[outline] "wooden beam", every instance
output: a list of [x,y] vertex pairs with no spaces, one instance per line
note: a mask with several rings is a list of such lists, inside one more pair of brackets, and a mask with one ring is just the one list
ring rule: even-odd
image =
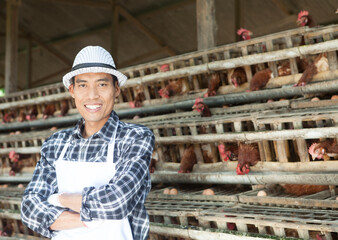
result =
[[[68,65],[72,65],[72,61],[70,60],[58,50],[48,44],[44,43],[38,35],[32,32],[28,32],[24,26],[20,24],[19,25],[19,30],[24,34],[26,38],[30,38],[40,46],[44,48],[48,51],[53,55],[63,62]],[[0,13],[0,17],[2,18],[6,18],[6,16],[2,13]]]
[[60,74],[65,73],[71,69],[71,66],[64,68],[56,72],[50,74],[33,82],[32,84],[32,88],[33,87],[37,86],[37,84],[42,85],[47,83],[51,83],[48,81],[51,77],[52,78]]
[[267,34],[267,33],[272,34],[270,33],[278,32],[282,27],[291,23],[295,23],[295,19],[297,19],[297,15],[295,14],[293,14],[274,22],[270,22],[269,24],[264,25],[257,28],[253,29],[254,35],[255,37]]
[[23,29],[25,28],[21,27],[20,26],[20,31],[21,31],[27,35],[31,35],[31,39],[43,48],[49,52],[57,58],[67,65],[72,65],[72,61],[58,50],[52,46],[46,45],[41,39],[41,37],[37,36],[38,35],[31,32],[30,33]]
[[156,49],[154,50],[141,55],[137,56],[122,63],[121,62],[121,67],[124,67],[132,65],[143,60],[144,59],[149,58],[149,57],[157,54],[167,50],[166,47],[161,47],[163,48]]
[[272,0],[273,3],[283,12],[287,15],[291,15],[294,13],[287,5],[286,7],[285,1],[277,0]]
[[18,69],[17,65],[18,61],[18,51],[17,53],[18,45],[18,9],[20,5],[20,0],[7,0],[6,27],[6,39],[5,54],[6,52],[5,59],[5,93],[8,94],[17,91],[17,73]]
[[210,48],[216,46],[216,33],[217,29],[215,13],[215,0],[196,0],[196,5],[197,27],[197,48],[198,50]]
[[111,4],[111,2],[109,1],[105,1],[87,0],[46,0],[44,1],[51,2],[61,3],[64,4],[73,5],[87,7],[108,8],[110,8]]
[[149,29],[136,18],[129,13],[126,9],[121,6],[118,6],[119,11],[123,17],[124,17],[133,24],[140,30],[144,33],[151,39],[159,46],[161,47],[165,47],[167,46],[167,51],[170,57],[176,55],[176,52],[172,49],[169,47],[158,37]]

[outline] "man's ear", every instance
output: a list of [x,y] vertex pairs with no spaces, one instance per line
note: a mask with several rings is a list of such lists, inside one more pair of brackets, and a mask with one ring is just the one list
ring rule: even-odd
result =
[[68,89],[71,96],[74,98],[74,84],[72,84],[68,87],[70,88]]
[[114,89],[115,91],[115,98],[119,96],[121,91],[119,85],[118,84],[118,80],[117,82],[116,80]]

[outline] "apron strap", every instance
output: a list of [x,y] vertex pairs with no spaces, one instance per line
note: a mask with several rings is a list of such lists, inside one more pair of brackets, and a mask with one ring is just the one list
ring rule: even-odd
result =
[[113,163],[114,161],[114,151],[116,136],[118,125],[117,125],[114,132],[112,136],[112,139],[108,145],[107,161],[108,162],[109,162]]
[[70,141],[67,141],[58,159],[58,160],[62,160],[67,150],[69,145],[70,145]]

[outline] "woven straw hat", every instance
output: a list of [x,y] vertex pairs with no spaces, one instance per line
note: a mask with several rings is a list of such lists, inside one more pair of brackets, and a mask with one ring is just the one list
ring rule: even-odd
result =
[[120,88],[124,84],[127,78],[124,74],[116,70],[115,64],[113,59],[110,53],[103,48],[99,46],[87,46],[80,51],[76,56],[71,70],[70,72],[63,76],[63,82],[67,89],[71,83],[71,79],[75,76],[80,74],[93,72],[96,73],[101,72],[111,74],[117,77]]

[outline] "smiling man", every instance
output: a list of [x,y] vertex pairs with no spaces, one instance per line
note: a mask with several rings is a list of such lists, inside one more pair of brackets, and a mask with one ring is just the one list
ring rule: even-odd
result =
[[33,230],[49,238],[61,240],[68,239],[89,239],[146,239],[149,231],[149,222],[144,203],[151,186],[148,167],[150,162],[154,144],[154,136],[150,130],[143,126],[121,122],[113,109],[115,99],[120,93],[120,88],[128,78],[116,69],[112,56],[104,48],[97,46],[88,46],[81,50],[75,58],[71,72],[63,76],[63,83],[68,89],[82,118],[75,127],[57,132],[47,139],[44,143],[41,150],[41,158],[37,165],[32,178],[24,193],[21,206],[22,222]]

